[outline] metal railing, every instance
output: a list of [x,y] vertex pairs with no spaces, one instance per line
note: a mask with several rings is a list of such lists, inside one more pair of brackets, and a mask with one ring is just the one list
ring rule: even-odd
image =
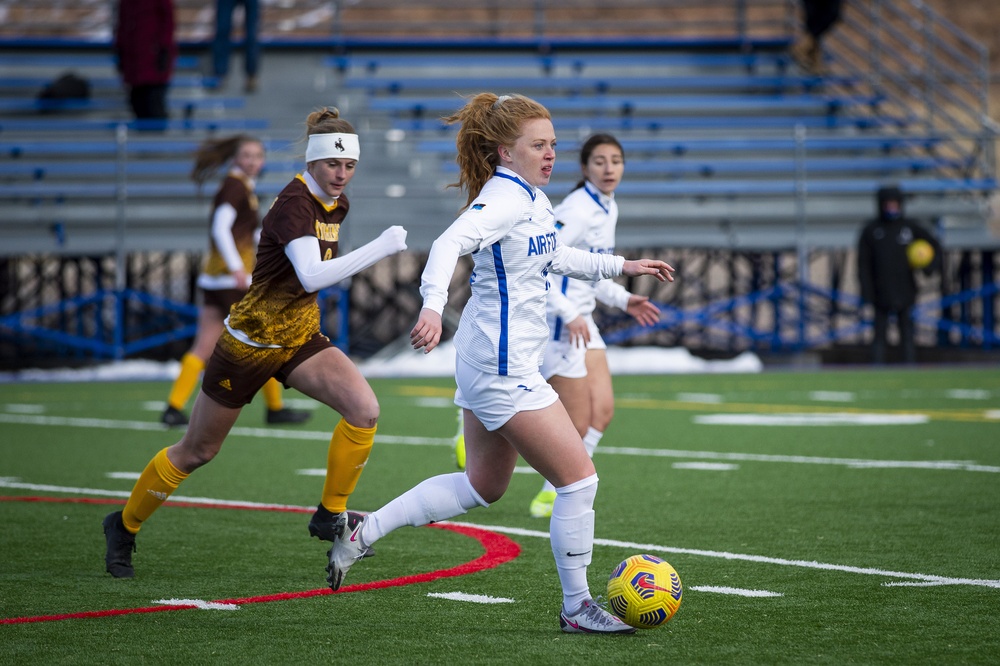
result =
[[975,171],[963,175],[993,178],[996,174],[995,145],[999,128],[988,116],[989,82],[989,55],[986,47],[972,39],[921,0],[848,0],[840,26],[831,32],[827,52],[834,85],[848,85],[882,99],[877,112],[901,117],[900,130],[962,138],[951,144],[959,157],[975,165]]

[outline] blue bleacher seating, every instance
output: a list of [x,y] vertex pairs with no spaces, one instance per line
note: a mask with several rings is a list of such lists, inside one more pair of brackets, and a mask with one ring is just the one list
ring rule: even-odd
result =
[[[92,160],[29,161],[21,160],[11,160],[0,162],[0,179],[29,179],[37,181],[64,178],[87,179],[102,179],[113,178],[119,175],[119,164],[113,160],[107,159],[102,161]],[[140,177],[187,177],[193,167],[189,155],[186,159],[166,158],[158,158],[154,160],[128,161],[123,168],[124,175],[131,178]],[[287,160],[267,160],[264,173],[290,172],[301,167],[300,163]]]
[[[52,81],[52,76],[24,75],[22,76],[0,76],[0,91],[6,94],[16,91],[22,92],[39,90]],[[93,77],[85,77],[92,91],[97,93],[110,92],[120,93],[123,89],[123,83],[119,77],[107,76],[97,76]],[[203,88],[203,78],[199,75],[176,75],[171,79],[170,86],[171,90],[176,90],[182,88]]]
[[[0,53],[0,66],[11,66],[21,69],[34,67],[75,69],[88,68],[98,68],[115,70],[116,66],[116,57],[110,53],[91,53],[87,54],[75,53],[70,54],[54,53],[43,53],[17,52],[15,53]],[[200,59],[196,56],[180,55],[174,62],[175,71],[196,70],[200,68]],[[66,44],[57,42],[54,48],[65,48]]]
[[648,76],[644,75],[616,76],[538,76],[481,75],[477,76],[432,76],[350,77],[344,80],[344,87],[364,90],[370,94],[395,94],[433,90],[480,90],[484,89],[530,93],[541,91],[564,91],[570,94],[601,94],[614,93],[624,90],[641,91],[734,90],[743,91],[780,90],[810,90],[834,83],[842,85],[849,84],[847,80],[824,80],[815,76],[765,76],[743,75],[706,76]]
[[[35,138],[0,140],[0,155],[14,158],[33,159],[37,157],[58,155],[113,156],[117,154],[120,148],[115,139],[92,139],[68,142],[62,141],[52,141]],[[150,155],[191,155],[200,144],[200,140],[175,138],[161,139],[130,138],[124,146],[129,156]],[[269,151],[287,150],[289,145],[288,141],[265,141],[265,146]]]
[[[0,97],[0,113],[28,113],[64,111],[127,111],[127,104],[124,97],[118,98],[105,98],[99,97],[84,99],[40,99],[36,97]],[[245,100],[241,97],[181,97],[168,95],[167,100],[170,109],[191,112],[200,109],[239,109],[245,107]]]
[[[698,180],[623,181],[615,192],[622,196],[692,197],[775,196],[794,197],[802,184],[793,178],[780,179]],[[894,181],[906,192],[911,195],[926,193],[985,193],[993,191],[997,186],[996,178],[899,178]],[[814,179],[805,184],[806,192],[811,194],[862,195],[873,196],[882,183],[870,178],[841,178],[837,179]]]
[[[627,154],[654,153],[668,155],[685,155],[693,153],[727,153],[741,151],[748,153],[794,152],[798,146],[796,138],[789,137],[749,137],[733,138],[721,137],[669,138],[632,138],[624,137],[619,140]],[[928,149],[938,144],[940,138],[932,136],[888,136],[806,137],[801,144],[809,152],[879,151],[886,152],[901,148],[913,148]],[[420,152],[453,154],[455,150],[454,141],[445,139],[426,139],[418,142],[417,147]],[[570,153],[579,149],[579,141],[565,141],[559,145],[560,152]]]
[[478,59],[473,63],[464,63],[451,55],[424,54],[418,57],[407,55],[393,55],[390,51],[376,56],[347,54],[327,57],[323,63],[346,75],[356,68],[371,76],[387,69],[403,67],[410,69],[422,67],[460,69],[464,66],[471,67],[480,72],[491,70],[508,71],[515,69],[532,69],[543,75],[565,68],[578,75],[598,67],[622,67],[635,66],[656,67],[741,68],[750,73],[767,66],[782,71],[790,65],[790,58],[784,51],[748,50],[742,53],[665,51],[660,53],[594,52],[590,54],[524,54],[496,51],[487,58]]
[[[4,133],[14,133],[87,132],[96,133],[114,130],[123,124],[129,131],[148,129],[149,121],[129,121],[110,119],[76,118],[68,119],[56,117],[37,118],[18,118],[0,117],[0,136]],[[205,131],[212,132],[220,130],[260,130],[268,128],[270,124],[265,118],[184,118],[165,121],[154,121],[156,128],[165,131]]]
[[[536,100],[554,113],[572,113],[596,115],[603,113],[635,114],[672,112],[743,113],[765,112],[781,110],[810,111],[818,113],[834,113],[853,106],[870,107],[879,104],[880,98],[876,96],[861,96],[765,95],[661,95],[534,96]],[[381,112],[409,113],[415,115],[433,114],[438,115],[453,112],[463,103],[459,96],[407,97],[373,97],[368,100],[368,109]]]

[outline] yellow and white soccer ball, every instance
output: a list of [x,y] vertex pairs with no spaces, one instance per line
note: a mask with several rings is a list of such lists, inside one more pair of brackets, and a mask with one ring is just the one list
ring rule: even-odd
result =
[[907,247],[906,252],[909,265],[914,269],[922,269],[930,265],[934,258],[934,247],[926,240],[918,238],[910,243]]
[[616,566],[609,579],[607,590],[609,610],[630,626],[646,629],[660,626],[672,618],[681,604],[683,591],[679,575],[669,563],[653,555],[642,554],[629,557]]

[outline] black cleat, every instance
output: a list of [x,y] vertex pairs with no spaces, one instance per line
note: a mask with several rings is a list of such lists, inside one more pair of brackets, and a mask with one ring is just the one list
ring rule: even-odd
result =
[[121,517],[123,512],[119,511],[107,515],[102,522],[107,546],[105,559],[106,563],[106,571],[116,578],[132,578],[134,574],[134,569],[131,562],[132,553],[136,551],[135,535],[128,531],[124,526]]
[[161,416],[161,422],[169,427],[176,427],[188,425],[189,421],[188,417],[181,411],[168,405],[167,407]]
[[310,419],[312,415],[311,411],[300,410],[295,410],[287,408],[275,410],[267,409],[266,422],[269,425],[284,424],[295,424],[302,423]]
[[[310,520],[308,527],[310,535],[325,541],[333,542],[340,533],[341,527],[338,523],[339,514],[332,513],[320,504]],[[352,531],[365,517],[355,512],[348,511],[347,530]],[[363,557],[370,557],[375,555],[374,547],[369,546]]]

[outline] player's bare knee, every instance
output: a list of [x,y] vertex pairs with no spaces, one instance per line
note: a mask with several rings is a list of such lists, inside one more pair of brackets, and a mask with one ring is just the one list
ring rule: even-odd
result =
[[375,427],[376,424],[380,415],[380,406],[377,399],[373,395],[364,407],[363,412],[363,416],[368,424],[367,427]]
[[476,477],[470,475],[469,478],[471,486],[475,491],[486,503],[491,504],[503,497],[508,487],[508,482],[497,479]]
[[220,449],[217,447],[204,447],[188,444],[183,441],[170,450],[168,456],[176,468],[185,473],[190,473],[214,459]]
[[347,413],[342,414],[346,421],[355,427],[366,428],[372,428],[376,426],[380,413],[380,407],[376,398],[373,395],[370,400],[363,401],[354,407]]
[[614,416],[614,410],[612,406],[611,408],[596,410],[593,416],[591,426],[600,431],[603,432],[607,429]]

